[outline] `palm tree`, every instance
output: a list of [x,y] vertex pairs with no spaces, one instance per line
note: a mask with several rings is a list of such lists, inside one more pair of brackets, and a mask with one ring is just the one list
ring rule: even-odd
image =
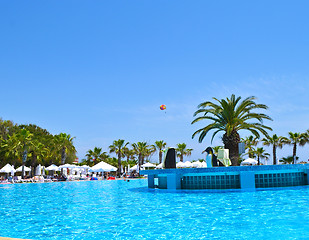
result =
[[134,159],[135,153],[134,149],[129,149],[128,147],[124,147],[123,150],[124,157],[125,155],[127,159],[127,162],[129,162],[129,161]]
[[191,156],[193,149],[186,149],[185,153],[184,151],[184,156]]
[[71,134],[61,133],[57,135],[55,135],[56,143],[56,145],[58,149],[61,153],[61,164],[64,165],[67,158],[67,155],[75,155],[76,151],[76,150],[73,144],[73,141],[75,137],[71,137]]
[[248,154],[249,158],[253,158],[253,153],[255,150],[255,148],[253,147],[257,146],[258,142],[258,140],[255,136],[251,135],[250,136],[245,138],[246,139],[242,139],[245,144],[245,148],[248,149]]
[[[292,164],[294,161],[294,157],[292,156],[288,156],[290,157],[283,157],[278,161],[281,162],[283,163],[281,164]],[[298,157],[296,157],[296,160],[298,160]]]
[[60,165],[61,163],[61,156],[59,156],[59,147],[58,147],[56,138],[53,136],[46,136],[47,143],[45,143],[45,145],[48,149],[48,151],[45,157],[46,161],[46,164],[50,164],[49,165],[53,164]]
[[144,164],[144,160],[145,156],[147,156],[149,149],[150,146],[146,143],[148,142],[136,142],[138,143],[133,143],[132,146],[134,150],[136,155],[138,155],[138,167],[140,170],[140,166]]
[[106,163],[107,163],[115,167],[119,166],[118,165],[118,159],[114,157],[109,157],[106,159]]
[[260,148],[258,148],[252,152],[251,152],[253,155],[253,157],[257,157],[258,165],[260,165],[260,159],[264,159],[264,157],[267,161],[269,158],[270,154],[266,152],[266,150],[262,147]]
[[148,145],[145,156],[147,161],[150,162],[150,159],[156,151],[156,149],[155,145]]
[[[0,158],[2,163],[7,162],[13,164],[17,163],[20,164],[27,162],[27,164],[33,165],[39,162],[45,165],[53,163],[60,164],[65,161],[71,161],[76,157],[75,153],[76,151],[73,145],[71,135],[64,134],[54,135],[50,134],[47,130],[33,124],[21,125],[14,124],[13,122],[0,119]],[[31,139],[27,143],[27,135],[31,135]],[[44,158],[40,156],[44,151]],[[31,160],[27,157],[31,155]],[[66,140],[64,136],[68,136]]]
[[109,146],[110,152],[111,153],[115,153],[118,157],[118,175],[120,178],[121,170],[121,159],[123,155],[123,148],[125,147],[130,143],[128,142],[125,143],[125,140],[121,139],[118,140],[114,140],[112,145]]
[[[268,107],[263,104],[258,104],[254,101],[256,98],[252,96],[247,98],[240,102],[241,97],[237,97],[233,94],[230,99],[228,98],[219,100],[216,98],[212,98],[217,102],[215,103],[208,101],[202,103],[198,105],[199,110],[194,113],[194,117],[201,113],[204,114],[203,115],[193,120],[192,124],[193,124],[202,120],[210,120],[211,123],[196,131],[192,136],[193,139],[199,133],[199,142],[202,142],[206,135],[212,130],[214,131],[211,139],[211,143],[217,133],[224,132],[222,139],[225,148],[229,150],[231,162],[234,166],[239,165],[238,160],[239,156],[238,149],[238,144],[240,141],[239,130],[248,130],[259,139],[261,133],[266,136],[268,136],[267,130],[272,130],[271,128],[263,124],[263,119],[272,120],[269,116],[261,113],[254,112],[254,110],[267,109]],[[257,123],[252,121],[257,120]]]
[[158,141],[155,141],[155,146],[154,144],[155,148],[159,151],[159,161],[160,165],[162,163],[162,159],[163,149],[166,147],[167,143],[162,140]]
[[187,145],[184,143],[179,143],[181,144],[177,144],[177,148],[175,149],[177,154],[177,157],[179,157],[181,162],[183,162],[183,157],[186,156],[190,156],[192,151],[194,150],[192,149],[187,149]]
[[101,161],[104,161],[109,157],[107,153],[106,152],[102,152],[102,148],[94,147],[94,149],[92,150],[88,150],[86,154],[87,159],[87,163],[90,164],[93,160],[93,164],[96,164]]
[[307,138],[306,133],[297,133],[289,132],[289,139],[288,143],[291,145],[293,145],[293,156],[292,154],[293,160],[293,164],[295,164],[296,156],[297,145],[304,146],[307,142]]
[[275,133],[272,137],[270,136],[267,137],[262,139],[263,145],[269,146],[272,145],[273,147],[273,165],[275,165],[277,164],[276,157],[276,149],[279,148],[281,149],[283,146],[283,145],[288,143],[289,141],[286,137],[278,136]]
[[7,159],[5,160],[11,160],[7,163],[14,165],[19,162],[22,163],[21,159],[21,154],[23,150],[19,140],[16,134],[15,133],[12,135],[8,135],[6,140],[2,140],[1,147],[1,151],[4,153],[4,157]]
[[[43,160],[49,153],[49,149],[45,147],[45,145],[40,142],[39,142],[36,140],[35,140],[29,149],[29,155],[30,153],[32,158],[31,163],[32,168],[33,166],[33,170],[35,169],[34,168],[39,162],[39,164],[43,164]],[[35,172],[33,171],[31,171],[32,174]]]
[[25,129],[22,129],[12,135],[8,135],[8,139],[4,142],[3,146],[6,152],[5,156],[9,157],[13,157],[13,164],[15,165],[16,161],[21,162],[22,164],[22,177],[24,177],[24,169],[25,163],[27,159],[27,152],[29,147],[34,147],[32,140],[33,135],[29,131]]
[[[46,165],[54,163],[60,164],[61,158],[59,155],[59,146],[57,146],[56,142],[55,137],[46,130],[34,124],[29,124],[25,125],[18,125],[18,128],[28,130],[29,132],[33,134],[32,139],[32,140],[34,144],[32,145],[39,145],[37,146],[32,146],[35,148],[31,149],[32,159],[29,164],[34,167],[35,163],[36,165],[38,160],[41,164]],[[38,150],[39,155],[43,153],[43,156],[38,156],[37,158],[36,153]],[[41,143],[44,147],[40,146]]]

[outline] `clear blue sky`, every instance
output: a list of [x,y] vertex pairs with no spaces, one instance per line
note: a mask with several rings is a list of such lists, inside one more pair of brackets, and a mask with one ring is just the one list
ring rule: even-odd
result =
[[[139,0],[113,1],[38,1],[0,1],[0,77],[1,83],[0,106],[0,117],[22,124],[34,123],[55,134],[66,132],[76,137],[75,142],[79,158],[83,158],[86,151],[96,146],[108,151],[108,146],[115,140],[121,138],[130,142],[145,141],[152,144],[157,140],[164,140],[171,146],[184,142],[194,150],[189,160],[201,158],[203,149],[210,145],[210,136],[201,144],[190,136],[200,125],[191,125],[193,114],[198,104],[213,97],[224,98],[234,93],[244,98],[253,95],[257,97],[259,102],[269,105],[268,113],[275,121],[266,123],[279,135],[287,135],[288,131],[303,132],[309,129],[309,30],[309,1],[180,1],[145,1]],[[305,160],[309,159],[308,145],[298,151],[300,157]],[[292,151],[289,146],[277,151],[279,157],[291,155]],[[161,104],[167,105],[166,113],[158,109]],[[213,141],[213,145],[221,145],[219,137]],[[245,131],[240,137],[250,135]]]

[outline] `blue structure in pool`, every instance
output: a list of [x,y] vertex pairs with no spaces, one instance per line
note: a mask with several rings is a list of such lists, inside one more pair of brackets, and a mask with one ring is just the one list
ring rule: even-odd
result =
[[297,164],[293,165],[274,165],[252,166],[226,167],[200,168],[172,169],[142,170],[139,173],[143,175],[148,175],[148,188],[171,189],[236,189],[253,190],[258,188],[283,187],[309,185],[309,164]]

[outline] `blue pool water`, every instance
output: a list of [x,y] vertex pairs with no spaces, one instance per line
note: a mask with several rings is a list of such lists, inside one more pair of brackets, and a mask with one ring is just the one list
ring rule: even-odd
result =
[[147,180],[131,180],[130,182],[120,181],[98,181],[31,184],[0,185],[0,236],[33,239],[159,239],[309,239],[309,186],[250,192],[231,191],[225,192],[210,192],[198,190],[170,192],[163,190],[147,190]]

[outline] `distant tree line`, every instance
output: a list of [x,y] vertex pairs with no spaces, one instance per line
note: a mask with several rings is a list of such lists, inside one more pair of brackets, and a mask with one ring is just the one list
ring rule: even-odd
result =
[[283,136],[278,136],[275,134],[262,139],[261,140],[256,137],[252,136],[252,135],[241,140],[245,143],[245,145],[248,150],[247,154],[252,158],[257,158],[258,164],[260,164],[260,159],[264,159],[268,160],[270,156],[263,147],[257,147],[258,143],[260,143],[263,145],[272,147],[272,164],[274,165],[278,164],[277,153],[277,148],[281,149],[283,146],[288,145],[293,147],[291,155],[282,158],[278,160],[283,164],[295,164],[299,158],[297,155],[297,150],[298,146],[303,146],[309,142],[309,130],[305,131],[307,132],[302,133],[296,132],[289,132],[287,137]]
[[[92,166],[98,162],[103,161],[108,163],[118,168],[118,175],[119,175],[123,167],[128,167],[128,165],[132,166],[136,164],[140,166],[144,164],[146,161],[150,161],[151,157],[158,151],[158,159],[160,164],[163,159],[163,149],[167,148],[167,144],[164,140],[156,141],[155,140],[155,144],[149,144],[146,142],[139,142],[131,144],[122,139],[118,139],[120,140],[116,140],[109,146],[107,151],[103,151],[101,147],[96,147],[92,150],[93,149],[88,150],[86,154],[86,158],[82,160],[81,164],[86,164]],[[184,156],[190,156],[193,150],[194,149],[187,148],[187,145],[184,143],[179,143],[175,149],[178,157],[180,161],[184,161]],[[117,157],[112,157],[108,154],[114,153]]]
[[[62,133],[54,135],[50,133],[45,129],[33,124],[19,125],[10,120],[2,120],[0,117],[0,168],[8,163],[17,167],[21,165],[31,167],[34,174],[35,167],[39,164],[46,166],[53,164],[58,165],[68,163],[72,163],[76,158],[76,150],[73,143],[74,138],[70,134]],[[158,152],[159,163],[162,163],[163,154],[163,150],[167,147],[167,143],[163,140],[157,141],[153,145],[146,142],[129,143],[122,139],[113,141],[106,152],[99,147],[88,150],[80,165],[86,164],[92,166],[101,161],[104,161],[118,168],[118,174],[120,174],[122,167],[132,166],[136,164],[141,165],[150,160],[153,155]],[[183,162],[185,156],[190,156],[193,149],[187,148],[186,143],[179,143],[176,148],[177,157]],[[109,156],[114,153],[116,157]]]
[[47,165],[54,164],[58,165],[66,163],[72,163],[76,158],[76,150],[73,143],[73,138],[70,134],[62,133],[54,135],[50,133],[45,129],[33,124],[21,125],[16,124],[9,120],[4,120],[0,119],[0,166],[2,167],[8,163],[15,166],[19,166],[23,165],[32,167],[34,173],[34,167],[39,164],[47,166]]

